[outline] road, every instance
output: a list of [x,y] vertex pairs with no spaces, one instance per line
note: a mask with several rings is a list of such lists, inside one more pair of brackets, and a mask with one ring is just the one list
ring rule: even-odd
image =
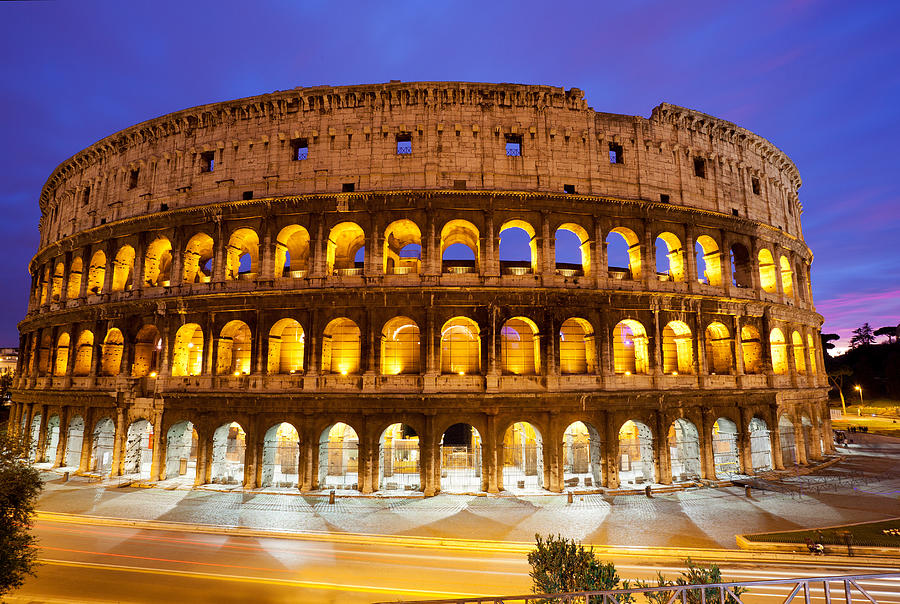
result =
[[[240,602],[345,603],[525,593],[531,590],[525,554],[491,546],[491,542],[467,549],[442,548],[436,539],[430,546],[411,547],[381,536],[366,543],[354,543],[320,534],[311,539],[235,535],[85,523],[81,521],[39,519],[35,525],[44,564],[22,589],[9,598],[9,602]],[[860,573],[896,572],[896,565],[886,564],[881,567],[823,566],[811,557],[807,563],[720,563],[726,581]],[[669,560],[613,559],[621,577],[650,579],[658,569],[674,577],[679,570]],[[900,578],[873,584],[873,594],[879,602],[900,602]],[[757,588],[751,601],[774,602],[783,600],[788,586]]]

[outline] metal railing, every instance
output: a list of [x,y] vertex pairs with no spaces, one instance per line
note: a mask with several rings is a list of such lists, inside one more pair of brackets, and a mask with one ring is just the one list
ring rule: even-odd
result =
[[[895,593],[900,587],[900,573],[883,573],[881,574],[825,576],[817,577],[730,582],[700,585],[669,586],[594,591],[506,596],[469,597],[450,599],[402,601],[406,604],[535,604],[549,602],[564,604],[619,604],[648,601],[658,602],[688,604],[749,604],[762,596],[768,599],[778,594],[771,594],[772,588],[784,587],[785,595],[782,604],[788,604],[800,598],[807,604],[814,598],[824,600],[826,604],[852,604],[854,595],[859,595],[857,601],[878,604],[878,600],[872,595],[879,595],[873,590],[868,590],[860,584],[867,581],[892,580],[887,593]],[[765,595],[760,592],[759,587],[764,587]],[[387,601],[376,604],[391,604]]]

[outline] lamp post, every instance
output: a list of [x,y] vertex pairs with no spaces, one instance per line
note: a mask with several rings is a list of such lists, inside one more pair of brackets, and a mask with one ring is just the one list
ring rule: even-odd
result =
[[863,405],[863,399],[862,390],[860,385],[855,385],[854,389],[859,392],[860,402],[860,408],[858,411],[858,415],[862,414],[861,413],[861,409]]

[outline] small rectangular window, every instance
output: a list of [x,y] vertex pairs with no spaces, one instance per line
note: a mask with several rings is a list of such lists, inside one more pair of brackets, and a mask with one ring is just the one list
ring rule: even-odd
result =
[[215,151],[208,151],[200,154],[200,172],[213,172],[215,168]]
[[624,157],[622,145],[615,143],[610,142],[609,145],[609,160],[611,164],[624,164]]
[[408,133],[401,133],[396,136],[396,153],[399,155],[412,154],[412,146],[411,135]]
[[347,193],[354,192],[355,190],[355,183],[343,183],[342,186],[342,191],[343,193]]
[[465,180],[454,180],[453,183],[453,188],[457,190],[466,190],[467,188],[467,181]]
[[167,203],[161,203],[160,208],[161,211],[166,211],[169,209]]
[[90,187],[86,187],[83,192],[82,201],[83,205],[87,205],[89,203],[90,197]]
[[660,202],[663,203],[669,203],[670,201],[670,196],[667,194],[660,194]]
[[693,162],[694,164],[694,172],[696,177],[702,178],[706,178],[705,165],[705,159],[699,157],[695,157]]
[[732,212],[733,216],[739,216],[739,212],[738,209],[734,208],[733,207]]
[[298,138],[291,141],[292,156],[291,157],[292,161],[300,161],[308,159],[308,142],[306,138]]
[[137,188],[140,169],[130,170],[129,182],[128,189],[133,189]]
[[522,139],[521,135],[515,134],[505,134],[506,142],[506,155],[509,157],[518,157],[522,155]]
[[569,194],[575,194],[576,190],[575,189],[575,185],[568,184],[564,184],[563,189],[564,193]]
[[244,191],[242,197],[243,200],[252,200],[253,198],[253,191]]
[[752,192],[757,195],[759,195],[761,191],[760,182],[758,178],[754,177],[751,180]]

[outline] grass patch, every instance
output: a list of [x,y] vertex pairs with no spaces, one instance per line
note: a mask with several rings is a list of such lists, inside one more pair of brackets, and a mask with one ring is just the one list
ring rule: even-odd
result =
[[900,517],[890,520],[818,529],[757,534],[744,536],[750,541],[757,542],[772,542],[804,544],[807,538],[822,545],[843,546],[847,544],[846,535],[848,531],[852,539],[851,544],[855,546],[886,547],[895,547],[900,548]]

